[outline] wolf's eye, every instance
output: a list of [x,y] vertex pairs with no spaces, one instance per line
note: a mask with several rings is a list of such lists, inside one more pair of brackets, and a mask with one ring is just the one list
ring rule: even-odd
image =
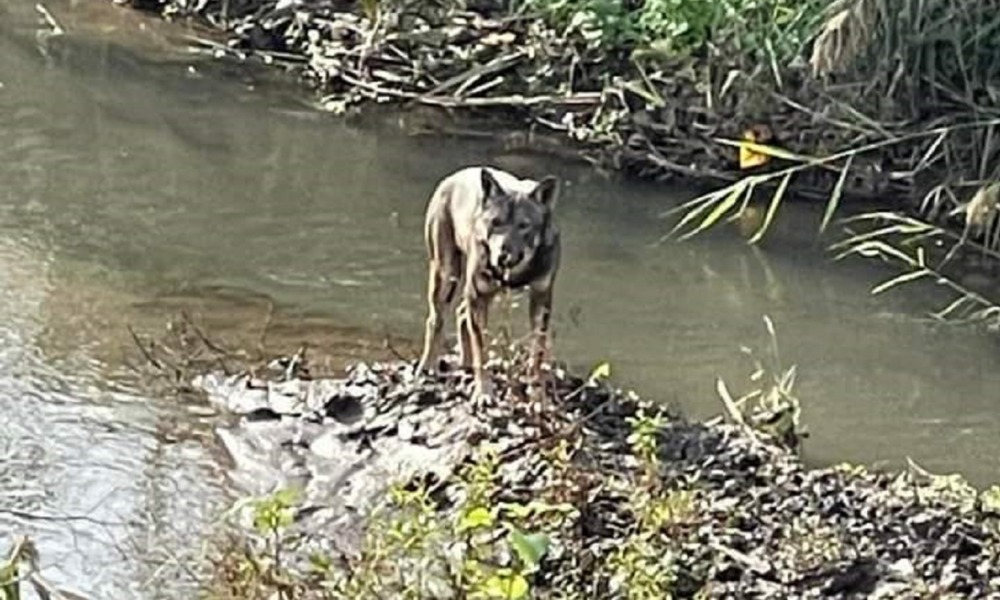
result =
[[523,233],[523,231],[527,231],[531,228],[531,223],[530,223],[526,221],[519,223],[519,228]]
[[490,223],[492,228],[496,229],[497,228],[501,228],[504,224],[502,219],[498,218],[493,218]]

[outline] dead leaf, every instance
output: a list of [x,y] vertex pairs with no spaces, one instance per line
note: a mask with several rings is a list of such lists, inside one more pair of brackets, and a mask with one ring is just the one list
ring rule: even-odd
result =
[[739,162],[740,168],[745,170],[760,166],[767,163],[770,159],[769,155],[757,152],[752,148],[752,144],[760,144],[767,143],[773,137],[768,127],[764,125],[758,125],[748,129],[743,132],[743,140],[749,144],[741,144],[739,148]]

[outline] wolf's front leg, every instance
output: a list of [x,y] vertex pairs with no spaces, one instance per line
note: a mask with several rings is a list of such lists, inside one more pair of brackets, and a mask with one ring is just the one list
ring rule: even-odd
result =
[[446,279],[447,275],[436,260],[430,262],[427,293],[427,305],[428,313],[425,325],[424,344],[420,359],[417,368],[417,374],[424,373],[434,368],[434,364],[439,348],[443,325],[443,312],[448,303],[448,297],[454,293],[449,288],[455,286]]
[[529,312],[532,334],[531,355],[529,368],[532,381],[537,383],[540,377],[542,364],[548,353],[550,344],[550,327],[553,298],[553,292],[551,286],[540,289],[531,288],[529,294]]
[[469,343],[469,351],[474,380],[473,399],[479,401],[491,395],[493,390],[485,368],[486,357],[485,332],[488,304],[488,300],[482,297],[466,298],[467,308],[465,322]]

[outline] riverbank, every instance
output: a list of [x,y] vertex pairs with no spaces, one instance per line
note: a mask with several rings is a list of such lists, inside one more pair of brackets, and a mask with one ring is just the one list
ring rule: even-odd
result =
[[[161,338],[136,337],[135,367],[148,384],[163,383],[162,396],[192,404],[212,403],[214,429],[229,458],[225,473],[245,494],[193,548],[164,547],[153,560],[202,580],[206,598],[670,598],[992,598],[1000,594],[1000,503],[996,486],[981,494],[956,476],[934,476],[913,465],[905,472],[882,472],[848,464],[810,469],[796,452],[800,439],[794,368],[780,369],[776,360],[761,359],[761,374],[746,384],[717,385],[726,418],[692,423],[660,401],[614,387],[611,367],[602,363],[584,377],[558,365],[550,370],[546,393],[534,396],[522,383],[520,349],[498,347],[491,368],[498,396],[473,406],[470,376],[455,368],[453,355],[438,377],[413,377],[414,360],[356,361],[345,371],[329,372],[323,356],[305,348],[263,361],[256,352],[221,344],[187,318],[173,323]],[[70,597],[44,579],[31,539],[17,538],[8,560],[0,560],[0,592],[33,586],[54,598]]]
[[[322,95],[322,106],[336,113],[374,104],[434,106],[451,115],[501,115],[534,133],[557,135],[599,166],[661,181],[675,177],[728,183],[798,165],[792,177],[756,180],[760,188],[779,189],[817,198],[869,199],[889,209],[904,207],[962,225],[962,215],[942,217],[962,205],[987,184],[999,165],[992,131],[998,123],[996,82],[984,58],[995,44],[978,9],[945,2],[934,14],[895,19],[907,10],[906,0],[851,0],[832,4],[770,1],[745,5],[731,0],[711,9],[651,1],[631,3],[482,0],[463,2],[339,1],[315,4],[269,0],[188,3],[181,0],[132,0],[131,5],[176,19],[193,18],[226,32],[227,41],[201,40],[206,51],[277,65],[299,74]],[[937,13],[955,15],[945,28]],[[746,207],[733,201],[728,209]]]
[[745,597],[988,598],[1000,593],[1000,524],[996,489],[980,494],[957,477],[934,476],[913,465],[904,473],[872,472],[855,465],[810,470],[798,456],[798,406],[789,372],[764,371],[754,392],[734,400],[720,384],[726,418],[698,424],[688,421],[661,403],[612,386],[607,364],[583,378],[557,366],[550,369],[544,394],[525,389],[516,348],[496,354],[490,368],[498,392],[492,400],[473,406],[470,378],[449,359],[440,376],[414,377],[412,360],[354,364],[343,376],[313,378],[305,352],[273,360],[270,365],[227,373],[208,370],[193,377],[193,386],[235,418],[216,430],[233,460],[232,477],[252,495],[229,512],[235,526],[214,553],[213,598],[417,598],[708,598]]

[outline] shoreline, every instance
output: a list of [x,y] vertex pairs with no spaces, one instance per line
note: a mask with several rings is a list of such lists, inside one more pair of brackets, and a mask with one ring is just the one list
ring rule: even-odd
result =
[[[917,598],[929,593],[942,597],[985,598],[1000,594],[1000,509],[996,487],[981,494],[958,477],[933,475],[914,465],[904,472],[880,472],[849,464],[807,469],[796,454],[797,437],[783,425],[790,403],[771,413],[762,405],[738,407],[724,400],[725,418],[693,423],[661,404],[613,387],[606,365],[583,377],[553,365],[548,395],[526,396],[518,357],[496,356],[490,365],[498,396],[473,407],[470,377],[454,367],[430,377],[414,378],[412,360],[354,364],[342,377],[312,379],[306,361],[284,356],[269,372],[196,375],[194,385],[239,419],[218,432],[236,462],[235,477],[247,483],[255,495],[238,504],[228,545],[215,553],[214,597],[264,598],[277,591],[287,598],[459,598],[479,592],[489,597],[570,598],[647,598],[818,597]],[[768,395],[781,384],[768,373],[763,389]]]

